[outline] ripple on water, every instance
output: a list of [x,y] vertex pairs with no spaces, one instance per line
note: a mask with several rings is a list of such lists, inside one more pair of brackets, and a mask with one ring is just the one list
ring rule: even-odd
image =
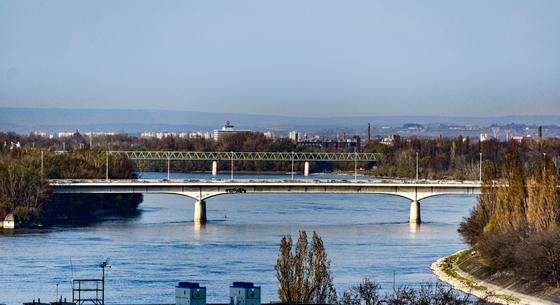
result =
[[475,203],[475,198],[466,196],[433,197],[422,201],[422,217],[425,222],[420,227],[407,224],[409,201],[402,198],[382,195],[265,195],[238,195],[211,197],[207,202],[209,223],[202,226],[193,224],[193,200],[180,196],[166,195],[145,195],[140,215],[127,219],[113,219],[91,226],[33,230],[8,236],[0,236],[0,302],[15,305],[32,299],[53,300],[57,283],[60,293],[71,298],[70,282],[72,278],[100,276],[99,263],[110,256],[112,268],[108,270],[107,303],[172,303],[174,299],[174,286],[178,280],[195,280],[208,287],[208,302],[227,302],[228,288],[232,281],[243,280],[253,281],[262,286],[263,302],[276,301],[275,265],[280,237],[290,233],[296,239],[299,230],[317,231],[324,240],[332,266],[335,284],[340,291],[366,277],[376,280],[391,290],[394,272],[397,284],[417,285],[421,282],[435,280],[428,266],[434,260],[465,247],[456,231],[457,225]]

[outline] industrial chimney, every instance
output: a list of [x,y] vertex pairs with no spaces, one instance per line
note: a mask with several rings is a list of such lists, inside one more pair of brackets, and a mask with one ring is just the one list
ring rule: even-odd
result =
[[367,138],[367,143],[369,144],[371,140],[371,124],[369,123],[368,122]]

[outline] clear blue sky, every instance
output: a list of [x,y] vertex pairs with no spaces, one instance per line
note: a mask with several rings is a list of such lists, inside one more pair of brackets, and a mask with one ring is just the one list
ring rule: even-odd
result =
[[218,112],[256,113],[309,116],[358,115],[465,115],[485,116],[519,114],[560,114],[560,1],[518,0],[424,0],[346,1],[312,0],[251,1],[239,0],[159,1],[122,0],[116,1],[0,0],[0,106],[89,108],[173,109]]

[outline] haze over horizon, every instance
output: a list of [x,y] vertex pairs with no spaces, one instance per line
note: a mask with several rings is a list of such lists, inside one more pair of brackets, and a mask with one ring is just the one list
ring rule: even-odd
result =
[[560,1],[530,1],[512,0],[453,2],[434,0],[426,2],[410,2],[398,0],[362,1],[299,1],[265,2],[257,0],[197,2],[171,1],[41,1],[0,1],[0,107],[27,107],[85,109],[141,109],[260,114],[303,117],[380,116],[412,115],[488,117],[514,115],[560,115],[560,20]]

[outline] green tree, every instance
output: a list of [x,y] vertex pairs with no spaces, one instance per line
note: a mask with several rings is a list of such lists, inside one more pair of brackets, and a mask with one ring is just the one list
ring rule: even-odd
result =
[[41,215],[43,202],[47,197],[50,189],[48,183],[42,176],[40,171],[27,165],[15,160],[7,161],[0,161],[0,218],[2,218],[7,214],[12,213],[22,221],[26,222],[38,219]]

